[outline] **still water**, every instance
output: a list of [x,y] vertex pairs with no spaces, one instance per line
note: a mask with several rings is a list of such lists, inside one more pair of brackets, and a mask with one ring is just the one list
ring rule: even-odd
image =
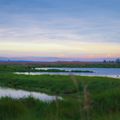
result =
[[0,87],[0,98],[5,97],[9,97],[15,99],[25,98],[32,97],[32,98],[37,99],[44,102],[51,102],[57,100],[55,99],[62,100],[62,97],[55,96],[51,96],[43,93],[38,92],[34,92],[22,90],[18,90],[9,88],[6,88]]
[[[87,76],[100,76],[107,77],[120,78],[120,68],[34,68],[37,70],[47,70],[51,69],[64,70],[69,71],[67,72],[29,72],[31,73],[25,72],[17,72],[14,74],[21,74],[30,75],[28,74],[33,75],[42,75],[46,74],[51,75],[72,75],[70,74],[74,75]],[[85,70],[89,71],[93,71],[93,73],[89,72],[69,72],[72,70],[76,70],[87,71]]]

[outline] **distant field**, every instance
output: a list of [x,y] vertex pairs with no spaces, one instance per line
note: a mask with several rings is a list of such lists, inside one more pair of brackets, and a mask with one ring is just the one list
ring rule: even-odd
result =
[[120,68],[120,64],[118,63],[109,63],[93,62],[0,62],[0,71],[7,71],[5,72],[10,71],[10,72],[15,71],[25,71],[23,72],[28,71],[36,71],[31,69],[31,68],[40,67],[68,67],[83,68]]

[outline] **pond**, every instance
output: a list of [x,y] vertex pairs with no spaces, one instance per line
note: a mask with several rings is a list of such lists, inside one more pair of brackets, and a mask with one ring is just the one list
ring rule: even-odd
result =
[[[88,76],[100,76],[107,77],[120,78],[120,68],[56,68],[50,67],[52,68],[36,68],[34,69],[38,70],[38,72],[29,72],[31,73],[27,72],[17,72],[14,74],[18,74],[33,75],[42,75],[46,74],[53,75],[73,75]],[[51,70],[49,69],[64,70],[68,72],[39,72],[40,69],[41,70]],[[94,71],[92,72],[70,72],[72,71],[76,71],[74,70],[85,71]]]
[[21,90],[16,89],[6,88],[0,87],[0,98],[5,97],[9,97],[15,99],[26,98],[31,97],[35,99],[37,99],[44,102],[50,102],[54,101],[58,99],[58,100],[62,100],[62,97],[56,96],[51,96],[44,93],[36,92]]

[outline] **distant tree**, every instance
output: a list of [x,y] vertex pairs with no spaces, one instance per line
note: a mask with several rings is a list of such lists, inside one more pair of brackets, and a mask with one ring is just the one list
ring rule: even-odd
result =
[[115,62],[111,60],[107,61],[110,63],[114,63]]
[[116,61],[116,63],[120,63],[120,58],[117,58]]
[[29,64],[27,67],[28,74],[30,75],[31,70],[31,66]]
[[103,60],[103,63],[107,63],[107,61],[105,60]]

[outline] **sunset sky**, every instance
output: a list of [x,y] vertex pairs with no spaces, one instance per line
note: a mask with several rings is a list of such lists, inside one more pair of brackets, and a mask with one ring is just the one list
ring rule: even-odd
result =
[[83,58],[87,59],[94,58],[113,58],[120,57],[120,0],[0,0],[0,57],[24,57],[28,56],[51,57],[74,58]]

